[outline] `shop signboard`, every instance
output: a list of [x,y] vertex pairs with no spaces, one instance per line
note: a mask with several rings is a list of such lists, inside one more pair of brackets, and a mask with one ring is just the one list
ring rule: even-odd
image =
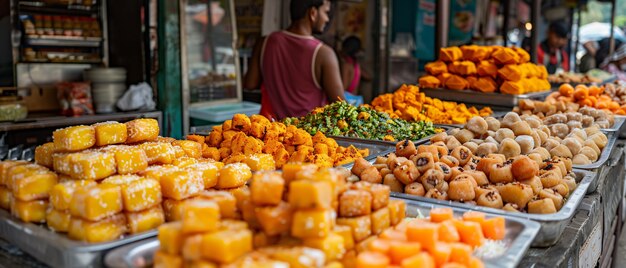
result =
[[435,60],[438,53],[435,53],[435,40],[434,38],[435,34],[436,12],[436,4],[435,0],[420,0],[417,6],[417,11],[415,31],[416,43],[415,57],[425,62],[431,61]]
[[450,11],[448,41],[448,46],[457,46],[467,44],[471,42],[475,24],[476,8],[477,0],[454,0],[450,2]]

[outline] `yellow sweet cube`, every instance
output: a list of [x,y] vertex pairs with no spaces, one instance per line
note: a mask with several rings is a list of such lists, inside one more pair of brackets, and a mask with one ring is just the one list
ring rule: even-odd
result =
[[204,182],[204,189],[210,189],[216,186],[218,181],[218,174],[219,170],[223,168],[224,164],[220,162],[202,162],[204,163],[199,163],[188,166],[184,169],[189,171],[200,172],[199,176],[201,176]]
[[263,248],[259,250],[260,252],[268,255],[272,259],[288,263],[290,268],[298,268],[321,267],[325,264],[325,253],[317,249],[307,247],[295,246],[276,246],[274,247]]
[[56,152],[54,144],[55,143],[49,142],[47,143],[46,143],[36,147],[35,152],[35,163],[49,168],[53,168],[53,162],[52,155]]
[[128,221],[129,233],[134,234],[144,232],[149,230],[153,230],[165,222],[165,218],[163,210],[161,205],[157,205],[152,208],[147,209],[139,212],[126,212],[125,215]]
[[288,163],[282,166],[283,176],[284,179],[287,184],[296,179],[296,174],[302,171],[308,170],[314,172],[318,170],[318,168],[316,165],[312,164],[290,163]]
[[346,249],[344,246],[344,240],[342,236],[338,234],[331,232],[326,237],[318,238],[310,238],[304,239],[303,244],[304,246],[318,249],[323,251],[326,256],[326,261],[328,262],[337,260],[341,259],[346,251]]
[[112,153],[114,156],[117,168],[117,173],[122,175],[131,174],[135,174],[145,170],[148,166],[148,159],[146,154],[144,150],[135,146],[119,145],[109,146],[103,148],[103,151]]
[[116,173],[116,163],[114,155],[113,153],[92,151],[90,152],[83,152],[71,154],[67,159],[69,162],[69,174],[73,179],[88,180],[100,180]]
[[280,235],[278,234],[288,233],[291,227],[293,215],[293,209],[287,202],[282,202],[275,206],[256,207],[255,212],[256,218],[261,226],[263,231],[269,236]]
[[46,217],[46,222],[49,228],[56,232],[68,232],[71,220],[71,215],[67,212],[54,209],[48,209]]
[[181,170],[181,169],[175,166],[171,165],[166,165],[160,166],[156,165],[158,166],[150,166],[144,170],[138,173],[138,175],[147,178],[153,179],[159,181],[161,180],[162,176],[168,173]]
[[127,129],[126,125],[118,122],[111,121],[94,124],[93,126],[95,129],[95,146],[103,146],[115,144],[120,144],[126,142],[128,136]]
[[95,132],[95,128],[91,126],[73,126],[62,129],[55,130],[53,133],[53,139],[55,150],[60,152],[64,151],[69,152],[78,151],[90,148],[94,146],[96,141]]
[[347,226],[351,228],[353,237],[355,242],[361,242],[372,234],[372,224],[370,215],[365,215],[365,216],[349,218],[337,218],[336,225],[342,225]]
[[14,178],[11,187],[13,195],[16,199],[23,201],[30,201],[40,199],[47,199],[52,188],[57,184],[58,180],[56,173],[53,172],[46,169],[41,169],[33,172],[20,178]]
[[176,221],[180,221],[182,218],[182,209],[183,205],[186,200],[182,200],[164,199],[162,204],[165,216],[166,221],[169,222]]
[[7,210],[11,209],[10,208],[12,196],[12,193],[8,188],[4,186],[0,186],[0,208]]
[[94,243],[106,242],[116,240],[125,233],[127,229],[126,222],[126,217],[122,214],[117,214],[110,217],[97,221],[91,221],[78,218],[72,217],[68,231],[68,235],[71,239]]
[[182,210],[182,230],[183,234],[197,233],[202,232],[209,232],[217,230],[219,228],[220,214],[219,207],[216,202],[205,200],[189,200],[184,203]]
[[185,268],[216,268],[220,267],[216,264],[208,261],[202,260],[197,260],[193,261],[188,261],[184,264],[185,266]]
[[11,213],[16,217],[20,219],[25,222],[41,223],[45,222],[46,218],[46,213],[48,206],[48,200],[21,201],[13,198],[11,201]]
[[21,165],[25,165],[30,164],[30,163],[26,161],[8,160],[6,161],[0,161],[0,185],[4,186],[8,186],[10,183],[9,174],[9,170],[13,167]]
[[186,156],[193,158],[201,158],[202,156],[202,144],[194,141],[188,140],[177,140],[172,142],[172,145],[181,147],[185,153]]
[[20,180],[26,177],[33,175],[48,172],[50,171],[46,168],[37,164],[26,164],[24,165],[16,165],[9,168],[5,173],[3,185],[5,185],[11,191],[14,183],[14,181]]
[[223,191],[202,191],[195,199],[200,199],[212,201],[216,202],[219,207],[220,213],[222,219],[238,219],[240,215],[238,214],[237,205],[237,201],[233,194],[229,192]]
[[154,263],[153,268],[183,268],[183,259],[179,256],[175,254],[169,254],[161,250],[159,250],[155,253],[154,258]]
[[173,146],[175,158],[179,158],[187,156],[186,155],[185,151],[179,146]]
[[345,225],[338,225],[334,226],[333,231],[333,232],[343,237],[344,247],[347,251],[353,249],[355,244],[354,242],[354,238],[352,234],[352,231],[350,227]]
[[63,211],[70,209],[70,204],[72,200],[73,195],[76,189],[82,187],[88,187],[97,185],[96,181],[88,180],[71,180],[69,181],[62,182],[53,186],[50,192],[50,196],[49,198],[50,204],[54,209]]
[[121,212],[123,208],[121,189],[119,185],[109,184],[100,184],[92,186],[76,188],[70,206],[70,212],[72,216],[77,217],[91,221],[97,221]]
[[175,171],[169,172],[160,177],[160,181],[161,189],[163,197],[178,200],[182,200],[199,194],[204,188],[204,183],[203,179],[194,172],[185,171],[184,169],[180,171]]
[[236,188],[245,185],[248,180],[252,177],[252,173],[250,169],[246,164],[240,163],[234,163],[226,165],[220,170],[217,184],[215,188],[221,189]]
[[400,223],[406,217],[405,212],[406,214],[406,203],[401,200],[397,200],[393,199],[395,200],[390,200],[388,205],[390,217],[390,224],[394,226]]
[[335,211],[324,209],[310,209],[308,210],[299,210],[294,213],[291,231],[291,235],[297,238],[305,239],[306,238],[318,238],[327,236],[333,226]]
[[276,168],[275,162],[271,154],[254,154],[252,155],[247,156],[243,163],[247,164],[250,167],[252,171],[260,171],[264,170],[266,171],[275,170]]
[[134,175],[114,175],[102,181],[103,184],[110,184],[119,185],[121,188],[124,210],[130,212],[138,212],[155,206],[156,205],[161,203],[162,199],[161,187],[159,182],[153,179],[148,179]]
[[258,232],[253,235],[253,247],[256,249],[262,248],[274,245],[278,242],[279,236],[270,236],[264,232]]
[[256,205],[275,205],[279,204],[282,200],[283,195],[283,191],[285,187],[284,180],[279,172],[271,171],[266,171],[264,172],[258,172],[253,175],[250,188],[252,202]]
[[289,185],[289,192],[288,197],[289,203],[297,209],[320,208],[324,209],[331,208],[333,197],[333,192],[331,183],[327,181],[297,180],[299,181],[292,181]]
[[246,185],[240,187],[229,189],[228,188],[228,192],[232,194],[235,198],[237,202],[237,208],[240,212],[242,210],[242,206],[244,202],[245,201],[249,201],[251,198],[251,194],[248,186]]
[[331,262],[325,265],[324,268],[344,268],[343,264],[340,261],[341,259],[343,256],[340,259],[340,260]]
[[172,222],[161,225],[158,229],[158,239],[160,243],[160,249],[165,252],[174,255],[179,255],[184,241],[184,236],[182,232],[182,222]]
[[371,227],[373,236],[374,235],[378,235],[391,226],[390,223],[390,213],[389,208],[385,207],[372,212],[371,217],[372,227]]
[[67,175],[68,177],[71,173],[70,162],[69,160],[72,154],[68,153],[55,153],[52,155],[53,163],[53,167],[54,171],[60,174]]
[[161,164],[171,164],[175,157],[174,147],[169,143],[150,142],[146,142],[139,145],[140,149],[144,150],[148,160],[148,165]]
[[220,222],[219,230],[230,230],[235,231],[249,229],[248,223],[244,221],[241,220],[223,219]]
[[184,238],[182,249],[182,255],[184,260],[192,261],[201,260],[202,256],[202,247],[201,249],[202,242],[202,238],[203,234],[197,234],[195,235],[191,235]]
[[202,255],[205,259],[223,264],[231,263],[238,258],[251,251],[252,251],[252,232],[249,230],[233,231],[227,230],[203,235],[202,240]]
[[126,144],[135,143],[147,141],[151,141],[157,139],[160,130],[158,121],[154,119],[143,118],[145,119],[135,119],[131,121],[125,123],[127,130],[127,135]]
[[182,157],[178,157],[173,160],[172,165],[176,166],[180,168],[185,168],[187,167],[198,163],[198,159],[189,157],[188,156],[184,156]]

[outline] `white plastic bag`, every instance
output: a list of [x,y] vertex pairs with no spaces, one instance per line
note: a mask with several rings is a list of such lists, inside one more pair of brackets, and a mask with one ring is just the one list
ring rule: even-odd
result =
[[156,104],[153,99],[153,92],[151,86],[144,82],[136,85],[132,85],[116,103],[118,108],[123,111],[142,110],[153,110],[156,108]]

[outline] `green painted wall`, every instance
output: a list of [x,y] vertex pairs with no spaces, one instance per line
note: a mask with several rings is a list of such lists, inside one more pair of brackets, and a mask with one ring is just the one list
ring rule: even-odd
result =
[[157,75],[158,89],[158,104],[159,108],[163,113],[163,135],[181,139],[183,134],[181,75],[180,42],[179,0],[158,0],[158,43],[159,71]]

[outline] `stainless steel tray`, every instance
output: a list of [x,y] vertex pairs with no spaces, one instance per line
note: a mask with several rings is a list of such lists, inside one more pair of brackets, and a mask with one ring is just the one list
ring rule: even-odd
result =
[[[387,146],[391,146],[395,148],[395,145],[400,141],[389,141],[375,140],[359,138],[355,137],[339,136],[327,136],[327,137],[335,139],[340,146],[339,141],[360,143],[367,145],[367,144],[378,145],[386,144]],[[424,138],[420,139],[412,142],[417,145],[425,143],[429,141],[431,137],[435,135],[435,134],[424,137]],[[435,124],[434,126],[437,128],[442,128],[447,132],[451,130],[454,126],[445,125],[441,125]]]
[[[506,235],[504,241],[506,249],[501,255],[482,259],[487,267],[498,267],[511,268],[516,267],[527,250],[540,229],[540,225],[535,222],[523,219],[515,218],[506,218]],[[105,256],[104,262],[107,267],[124,268],[129,268],[150,267],[153,263],[153,259],[154,253],[159,249],[159,241],[155,238],[153,238],[126,245],[111,251]],[[416,217],[419,215],[428,216],[431,208],[438,207],[444,207],[439,205],[405,200],[407,204],[406,216],[411,217]],[[459,216],[470,210],[461,208],[453,208],[455,215]],[[487,216],[494,216],[491,213]]]
[[[586,170],[592,172],[596,172],[596,177],[604,171],[604,169],[610,166],[610,162],[609,164],[608,161],[612,153],[616,146],[616,142],[618,137],[616,133],[606,133],[607,137],[608,137],[608,141],[607,145],[603,149],[601,154],[596,162],[586,165],[573,165],[572,167],[576,169]],[[595,178],[592,182],[589,187],[587,193],[592,193],[596,191],[599,183],[599,178]]]
[[369,149],[369,156],[364,159],[368,160],[377,156],[387,153],[391,150],[395,149],[395,144],[391,144],[386,142],[375,140],[362,139],[358,138],[353,138],[337,136],[328,136],[335,140],[338,145],[345,147],[352,145],[359,149]]
[[548,247],[554,245],[559,239],[566,226],[570,221],[586,193],[587,189],[594,178],[596,174],[582,170],[575,170],[578,186],[575,191],[571,193],[563,207],[557,213],[549,214],[536,214],[508,212],[503,210],[478,206],[474,205],[470,205],[452,201],[445,201],[428,198],[401,193],[392,192],[391,195],[394,197],[410,200],[463,209],[479,211],[493,214],[502,215],[506,218],[519,218],[536,221],[541,225],[541,229],[532,243],[532,247]]
[[600,130],[607,132],[615,132],[619,131],[626,120],[626,116],[614,115],[614,123],[610,128],[602,129]]
[[68,238],[65,235],[53,232],[44,226],[30,223],[25,223],[14,217],[4,210],[0,210],[0,237],[15,245],[33,257],[46,264],[53,267],[102,267],[102,260],[106,252],[110,250],[121,246],[148,238],[156,236],[157,232],[156,230],[134,235],[127,236],[121,239],[115,241],[102,243],[90,243],[75,241]]
[[498,93],[485,93],[467,90],[453,90],[437,88],[421,88],[420,90],[429,97],[436,98],[443,100],[477,104],[489,105],[507,107],[516,107],[520,99],[544,100],[552,91],[548,91],[533,93],[518,95],[514,95]]

